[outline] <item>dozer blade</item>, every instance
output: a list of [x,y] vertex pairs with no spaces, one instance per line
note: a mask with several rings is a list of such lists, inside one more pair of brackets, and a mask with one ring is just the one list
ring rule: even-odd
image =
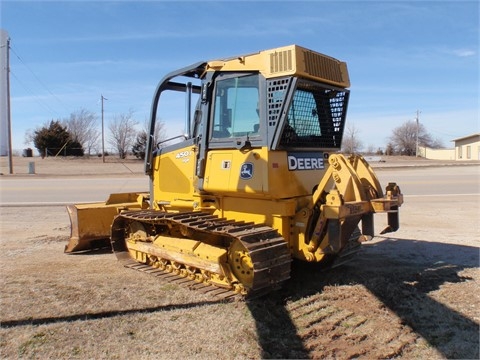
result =
[[68,243],[65,247],[64,253],[68,253],[98,249],[111,247],[110,242],[110,237],[111,225],[115,216],[125,210],[138,210],[148,208],[148,193],[121,193],[119,194],[111,194],[106,202],[101,202],[82,204],[68,205],[67,210],[70,218],[71,226],[71,235]]

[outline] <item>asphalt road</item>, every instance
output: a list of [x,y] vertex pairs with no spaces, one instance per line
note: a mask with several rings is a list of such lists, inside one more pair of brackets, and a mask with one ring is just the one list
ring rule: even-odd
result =
[[388,168],[390,169],[377,169],[376,173],[383,187],[389,182],[396,182],[400,187],[405,197],[411,196],[458,195],[480,195],[480,166],[464,166],[459,165],[455,166],[431,167]]
[[[0,178],[0,206],[23,206],[56,205],[107,200],[109,193],[136,192],[149,191],[148,176],[138,175],[139,176],[117,177],[111,176],[86,178],[72,176],[63,178],[17,177]],[[383,168],[375,170],[383,188],[390,182],[396,182],[400,187],[406,198],[414,196],[419,197],[467,195],[480,195],[480,166],[445,166],[441,167]]]
[[4,179],[0,179],[0,206],[27,206],[50,205],[60,205],[86,202],[105,201],[111,193],[138,192],[146,192],[149,188],[149,181],[147,176],[143,175],[128,177],[94,177],[90,178],[80,177],[50,178],[12,177]]

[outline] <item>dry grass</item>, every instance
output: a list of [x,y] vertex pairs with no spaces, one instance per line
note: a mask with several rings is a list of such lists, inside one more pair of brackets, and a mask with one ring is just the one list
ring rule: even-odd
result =
[[[121,159],[111,156],[105,157],[105,164],[101,158],[93,156],[91,157],[47,157],[43,159],[40,157],[13,157],[12,161],[13,165],[12,171],[14,175],[30,175],[31,168],[30,163],[34,162],[34,168],[35,176],[70,175],[130,175],[135,174],[139,175],[143,174],[144,161],[130,157],[126,159]],[[9,176],[10,172],[9,162],[7,157],[0,157],[0,175]]]

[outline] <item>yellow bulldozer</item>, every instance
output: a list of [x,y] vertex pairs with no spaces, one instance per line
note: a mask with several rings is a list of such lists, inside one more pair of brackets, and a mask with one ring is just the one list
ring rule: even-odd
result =
[[[219,297],[262,295],[280,287],[289,279],[292,260],[333,264],[346,260],[359,249],[360,243],[374,236],[373,213],[386,212],[388,225],[382,233],[399,229],[398,211],[404,199],[396,183],[389,183],[384,192],[371,166],[359,155],[344,155],[340,153],[346,117],[350,83],[346,63],[297,45],[293,45],[225,59],[199,62],[168,74],[161,80],[155,91],[151,110],[150,129],[146,146],[145,172],[149,177],[150,189],[143,193],[112,194],[106,202],[67,206],[72,227],[70,240],[65,249],[66,253],[110,247],[124,265],[156,274],[166,274],[189,286],[198,287]],[[156,119],[161,115],[164,120],[172,107],[174,95],[182,97],[181,105],[174,118],[180,113],[185,119],[185,135],[158,143],[155,139]]]

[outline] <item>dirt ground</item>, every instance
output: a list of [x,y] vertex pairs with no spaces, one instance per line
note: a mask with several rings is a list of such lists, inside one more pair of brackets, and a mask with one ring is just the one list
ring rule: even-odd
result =
[[[69,237],[69,220],[65,208],[60,206],[36,207],[0,207],[0,270],[1,274],[0,293],[0,357],[8,359],[27,358],[128,359],[132,358],[153,359],[224,359],[295,358],[336,359],[479,359],[480,296],[479,235],[478,219],[472,209],[479,209],[479,196],[449,199],[413,197],[407,198],[401,213],[401,230],[388,236],[380,236],[365,244],[354,260],[338,268],[327,270],[295,263],[291,279],[283,289],[267,297],[248,302],[223,302],[146,274],[122,268],[110,252],[65,256],[63,249]],[[133,161],[129,168],[141,173],[143,165]],[[100,173],[96,165],[96,170],[82,168],[82,173]],[[131,171],[116,163],[115,172]],[[376,217],[378,229],[383,227],[382,219]]]

